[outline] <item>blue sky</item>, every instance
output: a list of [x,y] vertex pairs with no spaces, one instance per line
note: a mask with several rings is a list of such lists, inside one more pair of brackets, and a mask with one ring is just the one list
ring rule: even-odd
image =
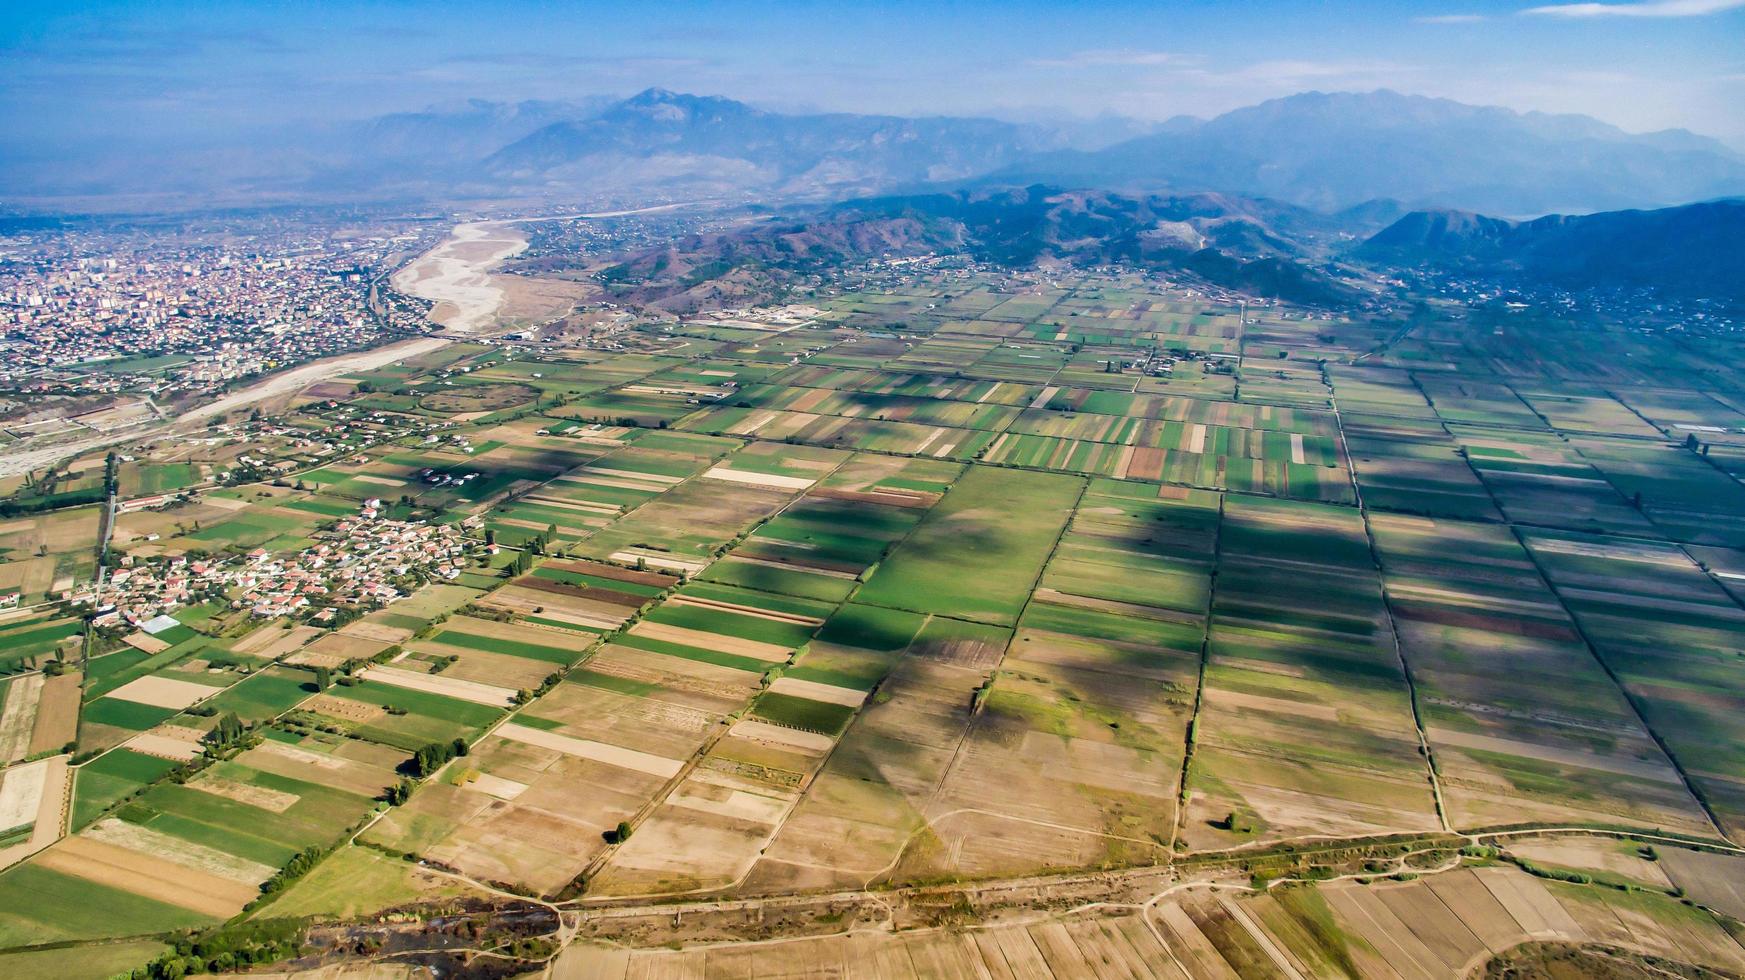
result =
[[1300,90],[1366,90],[1380,87],[1524,109],[1586,113],[1635,131],[1683,126],[1745,147],[1745,0],[1648,0],[1644,2],[1544,4],[1488,0],[1406,3],[1227,0],[1060,2],[772,2],[750,3],[367,2],[25,2],[0,6],[0,111],[18,148],[46,149],[66,139],[190,137],[290,121],[354,118],[467,97],[511,99],[627,94],[651,85],[742,98],[770,108],[1000,115],[1017,118],[1114,113],[1156,120],[1183,113],[1203,116]]

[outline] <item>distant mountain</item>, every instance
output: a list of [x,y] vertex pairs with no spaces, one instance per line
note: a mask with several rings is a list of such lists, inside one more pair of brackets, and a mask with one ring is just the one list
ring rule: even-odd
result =
[[[499,103],[473,100],[358,121],[313,125],[268,123],[211,134],[199,142],[171,138],[107,139],[59,149],[6,147],[0,154],[0,200],[83,198],[98,209],[104,196],[152,197],[160,206],[484,199],[638,200],[724,198],[770,203],[1030,185],[1108,188],[1132,197],[1216,194],[1286,203],[1328,214],[1346,235],[1367,236],[1412,210],[1451,208],[1513,217],[1672,205],[1745,193],[1745,159],[1715,141],[1681,131],[1634,135],[1583,116],[1524,113],[1393,93],[1303,93],[1202,120],[1183,116],[1153,125],[1116,117],[1027,123],[971,118],[772,112],[725,98],[649,89],[633,97]],[[1209,225],[1195,231],[1212,239],[1253,233],[1238,227],[1212,236]]]
[[485,161],[484,172],[508,185],[684,187],[703,192],[755,191],[780,194],[862,193],[908,183],[954,180],[980,174],[1060,143],[1050,130],[992,120],[942,117],[920,118],[842,114],[787,115],[767,112],[733,100],[650,89],[588,118],[552,123],[502,148]]
[[1745,300],[1745,200],[1724,200],[1651,211],[1629,210],[1576,216],[1552,215],[1523,223],[1457,211],[1415,211],[1367,240],[1356,251],[1357,256],[1379,263],[1518,277],[1578,289],[1618,285],[1656,288],[1670,295]]
[[1635,136],[1586,116],[1534,114],[1377,90],[1369,94],[1308,92],[1229,112],[1208,121],[1174,120],[1161,131],[1092,152],[1062,151],[1038,156],[989,176],[996,183],[1037,180],[1071,185],[1211,191],[1264,196],[1331,213],[1378,198],[1391,198],[1414,207],[1448,207],[1515,216],[1680,204],[1745,192],[1745,159],[1717,142],[1679,130]]
[[1325,218],[1273,202],[1209,195],[1131,197],[1095,191],[1067,191],[1035,185],[1030,187],[862,199],[778,219],[730,232],[698,236],[631,256],[599,273],[602,279],[626,290],[627,298],[679,308],[734,298],[840,264],[877,258],[952,253],[1007,266],[1126,264],[1139,267],[1190,272],[1218,286],[1310,304],[1337,305],[1353,297],[1346,287],[1301,261],[1329,231]]
[[477,99],[433,106],[422,111],[387,114],[347,127],[346,134],[363,154],[376,159],[428,161],[432,159],[479,161],[508,144],[542,128],[560,122],[592,117],[617,101],[606,96],[575,101],[547,101],[495,102]]

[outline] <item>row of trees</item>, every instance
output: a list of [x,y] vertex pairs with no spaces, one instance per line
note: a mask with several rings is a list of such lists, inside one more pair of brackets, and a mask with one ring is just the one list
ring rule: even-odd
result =
[[422,777],[430,775],[454,758],[468,755],[470,750],[465,740],[457,737],[452,742],[427,744],[416,751],[411,762],[415,774]]

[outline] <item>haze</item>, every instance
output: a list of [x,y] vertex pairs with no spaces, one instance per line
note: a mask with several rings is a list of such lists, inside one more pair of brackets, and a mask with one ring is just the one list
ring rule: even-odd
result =
[[1184,113],[1202,117],[1292,92],[1394,90],[1528,110],[1585,113],[1634,132],[1683,127],[1745,148],[1745,3],[1723,0],[1554,5],[1496,2],[1418,4],[1144,3],[795,3],[619,5],[522,2],[231,5],[182,1],[12,5],[0,14],[0,115],[8,120],[7,157],[48,167],[70,155],[126,154],[139,147],[227,146],[241,139],[282,135],[285,125],[322,125],[466,98],[513,100],[623,96],[649,86],[724,95],[771,109],[994,116],[1025,120],[1118,115],[1153,122]]

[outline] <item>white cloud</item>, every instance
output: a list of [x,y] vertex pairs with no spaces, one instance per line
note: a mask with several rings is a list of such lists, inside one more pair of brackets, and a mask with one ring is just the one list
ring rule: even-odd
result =
[[1076,68],[1154,66],[1178,63],[1184,59],[1179,55],[1167,52],[1127,49],[1094,49],[1076,52],[1061,58],[1031,60],[1031,66],[1043,68]]
[[1745,0],[1644,0],[1644,2],[1614,3],[1584,2],[1533,7],[1521,12],[1530,15],[1542,15],[1568,18],[1633,17],[1667,18],[1704,16],[1744,7]]
[[1447,14],[1415,17],[1413,22],[1430,25],[1453,25],[1477,23],[1487,19],[1484,15],[1476,14]]
[[1395,79],[1408,77],[1418,70],[1412,66],[1384,61],[1327,61],[1303,59],[1282,59],[1257,62],[1237,69],[1223,71],[1189,70],[1183,72],[1205,80],[1224,83],[1254,83],[1287,90],[1309,85],[1337,83],[1350,86],[1389,84]]

